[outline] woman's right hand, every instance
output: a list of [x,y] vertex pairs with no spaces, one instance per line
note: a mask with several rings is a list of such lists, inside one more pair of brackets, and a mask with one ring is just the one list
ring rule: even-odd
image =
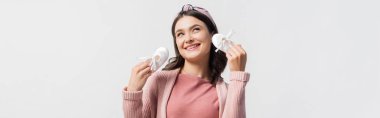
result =
[[151,60],[150,59],[142,62],[141,62],[133,67],[131,75],[127,89],[127,91],[138,91],[142,90],[142,89],[146,82],[148,78],[152,73],[150,65]]

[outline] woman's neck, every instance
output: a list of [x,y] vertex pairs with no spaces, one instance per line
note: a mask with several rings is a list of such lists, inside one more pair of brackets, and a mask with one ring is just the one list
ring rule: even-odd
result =
[[184,73],[194,75],[202,78],[203,79],[209,80],[210,75],[209,74],[209,67],[208,60],[201,61],[197,62],[194,62],[186,61],[186,59],[183,67],[181,70],[181,73]]

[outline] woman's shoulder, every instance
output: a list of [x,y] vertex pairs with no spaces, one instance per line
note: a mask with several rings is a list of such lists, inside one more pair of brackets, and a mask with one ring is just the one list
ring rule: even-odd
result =
[[174,69],[176,70],[167,70],[157,71],[152,74],[148,79],[144,88],[149,89],[151,89],[159,93],[161,93],[158,91],[163,91],[165,87],[163,86],[172,85],[170,84],[174,83],[178,73],[178,70]]
[[172,70],[162,70],[154,72],[151,77],[155,79],[156,80],[160,80],[158,81],[162,80],[175,79],[177,77],[179,70],[180,69],[174,69]]

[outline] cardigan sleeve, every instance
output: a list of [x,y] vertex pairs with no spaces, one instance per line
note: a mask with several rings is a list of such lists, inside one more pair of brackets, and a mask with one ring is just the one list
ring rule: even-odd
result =
[[146,83],[141,91],[127,91],[128,88],[126,86],[123,90],[123,106],[124,118],[154,118],[156,117],[157,105],[157,95],[156,90],[157,92],[157,88],[156,81],[155,83],[156,77],[154,73],[151,77],[149,77]]
[[246,72],[238,71],[234,71],[230,73],[230,82],[228,85],[227,96],[225,105],[223,113],[222,118],[246,118],[245,101],[245,88],[246,84],[249,80],[250,74]]

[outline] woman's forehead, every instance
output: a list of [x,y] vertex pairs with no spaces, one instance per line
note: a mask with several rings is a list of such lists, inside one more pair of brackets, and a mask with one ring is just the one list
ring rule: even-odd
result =
[[202,21],[192,16],[184,16],[178,20],[175,26],[175,31],[180,30],[184,30],[189,29],[194,26],[197,25],[202,26],[200,27],[204,27],[205,25]]

